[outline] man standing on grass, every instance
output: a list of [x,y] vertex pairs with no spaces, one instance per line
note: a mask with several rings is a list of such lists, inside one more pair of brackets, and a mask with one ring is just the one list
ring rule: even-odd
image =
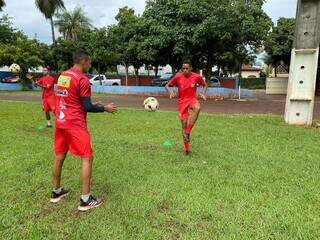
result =
[[179,116],[181,121],[182,127],[182,132],[184,144],[184,154],[188,156],[191,152],[190,145],[190,135],[193,128],[198,118],[200,111],[200,104],[197,98],[197,86],[203,86],[203,91],[199,96],[204,100],[206,100],[206,94],[208,86],[202,77],[198,74],[192,72],[192,66],[190,62],[184,61],[182,68],[182,72],[176,74],[169,82],[166,86],[170,99],[173,99],[175,96],[172,87],[177,87],[179,96],[178,105]]
[[85,50],[76,50],[73,56],[74,66],[70,69],[62,73],[58,80],[56,91],[56,123],[54,140],[55,158],[53,162],[53,192],[50,200],[53,204],[58,202],[69,193],[68,189],[63,188],[60,184],[62,168],[65,159],[68,152],[81,158],[81,169],[82,193],[78,210],[82,211],[86,211],[92,208],[98,207],[102,204],[102,200],[96,198],[91,195],[90,188],[91,175],[92,171],[93,153],[89,132],[87,128],[87,112],[91,112],[95,113],[102,112],[106,112],[113,113],[117,111],[117,107],[112,103],[105,106],[98,104],[92,104],[91,99],[91,88],[89,80],[84,74],[88,71],[91,66],[91,59]]
[[[54,87],[55,81],[54,77],[50,75],[50,71],[48,67],[44,67],[46,68],[43,68],[43,77],[39,78],[37,81],[33,82],[36,85],[42,88],[42,108],[45,113],[45,115],[47,122],[47,128],[51,128],[52,127],[51,122],[50,112],[55,112],[55,102]],[[31,75],[26,76],[31,80],[33,80],[32,79]]]

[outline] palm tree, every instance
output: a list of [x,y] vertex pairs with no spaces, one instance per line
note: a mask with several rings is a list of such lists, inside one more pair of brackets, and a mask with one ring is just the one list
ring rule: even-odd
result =
[[5,1],[4,0],[0,0],[0,11],[2,11],[2,9],[5,5]]
[[77,7],[72,11],[65,11],[61,13],[57,13],[56,16],[57,20],[55,22],[55,26],[57,26],[59,31],[64,37],[65,39],[72,40],[77,40],[79,31],[83,29],[87,29],[92,27],[91,20],[87,17],[85,12],[80,8],[82,7]]
[[55,13],[58,9],[65,9],[65,8],[63,0],[36,0],[35,2],[38,9],[42,12],[46,19],[49,19],[51,24],[52,38],[53,42],[55,42],[55,38],[54,27],[53,17]]

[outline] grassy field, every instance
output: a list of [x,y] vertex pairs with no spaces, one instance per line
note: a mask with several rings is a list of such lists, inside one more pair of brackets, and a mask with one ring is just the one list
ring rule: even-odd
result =
[[[70,195],[57,205],[50,204],[48,200],[51,189],[52,130],[40,131],[35,127],[43,121],[39,103],[16,103],[0,102],[0,179],[1,183],[0,194],[0,239],[203,239],[320,239],[320,175],[319,130],[310,128],[292,127],[285,125],[279,117],[267,116],[218,116],[202,115],[192,135],[194,154],[190,157],[183,157],[181,150],[180,127],[176,113],[166,112],[149,113],[142,111],[121,109],[116,115],[101,114],[90,115],[89,119],[95,153],[93,181],[93,193],[106,199],[105,205],[84,215],[76,210],[80,192],[80,181],[79,177],[80,161],[76,158],[67,158],[63,174],[63,185],[70,187],[72,191]],[[174,143],[172,147],[166,147],[161,143],[170,138]]]

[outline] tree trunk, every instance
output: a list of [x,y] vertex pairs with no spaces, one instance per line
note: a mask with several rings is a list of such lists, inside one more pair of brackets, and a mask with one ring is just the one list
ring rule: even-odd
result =
[[55,42],[55,35],[54,26],[53,17],[51,17],[50,20],[52,35],[52,40],[54,44]]
[[100,63],[98,63],[98,70],[99,82],[100,86],[102,86],[102,82],[100,74],[101,70],[100,72]]
[[129,65],[125,64],[125,76],[126,86],[128,86],[128,66]]
[[138,68],[135,67],[135,74],[136,82],[136,86],[139,86],[139,78],[138,73],[139,75]]
[[158,76],[158,72],[159,68],[158,70],[158,64],[155,68],[155,78],[159,77]]

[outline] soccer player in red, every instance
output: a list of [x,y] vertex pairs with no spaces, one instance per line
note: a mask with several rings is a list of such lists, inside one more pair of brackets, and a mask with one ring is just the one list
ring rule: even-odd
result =
[[95,113],[102,112],[106,112],[113,113],[117,111],[117,107],[112,103],[105,106],[98,104],[92,104],[91,99],[91,88],[89,80],[84,74],[88,71],[91,66],[91,60],[86,51],[80,49],[75,52],[73,58],[74,62],[74,66],[60,75],[55,92],[56,96],[56,120],[54,142],[55,158],[53,162],[53,190],[50,201],[54,203],[58,202],[69,193],[68,189],[61,187],[60,183],[62,167],[65,159],[68,152],[81,158],[81,169],[82,193],[78,210],[82,211],[86,211],[92,208],[99,207],[103,201],[92,196],[90,192],[90,185],[92,169],[93,155],[90,134],[87,127],[87,112],[91,112]]
[[44,76],[38,79],[34,84],[37,85],[42,88],[42,108],[45,113],[46,118],[47,122],[47,127],[50,128],[52,127],[51,122],[50,112],[55,112],[55,102],[54,87],[55,79],[50,74],[49,68],[47,67],[43,69],[43,74]]
[[179,116],[181,121],[182,127],[182,132],[184,143],[184,154],[188,156],[191,152],[190,147],[190,135],[193,128],[198,118],[200,111],[200,104],[197,98],[197,86],[203,86],[203,91],[199,96],[204,100],[206,100],[206,94],[208,86],[202,77],[198,74],[192,72],[192,66],[190,62],[184,61],[182,68],[182,72],[177,73],[169,82],[166,86],[170,99],[174,99],[175,94],[172,87],[177,87],[179,96],[178,102],[178,106]]

